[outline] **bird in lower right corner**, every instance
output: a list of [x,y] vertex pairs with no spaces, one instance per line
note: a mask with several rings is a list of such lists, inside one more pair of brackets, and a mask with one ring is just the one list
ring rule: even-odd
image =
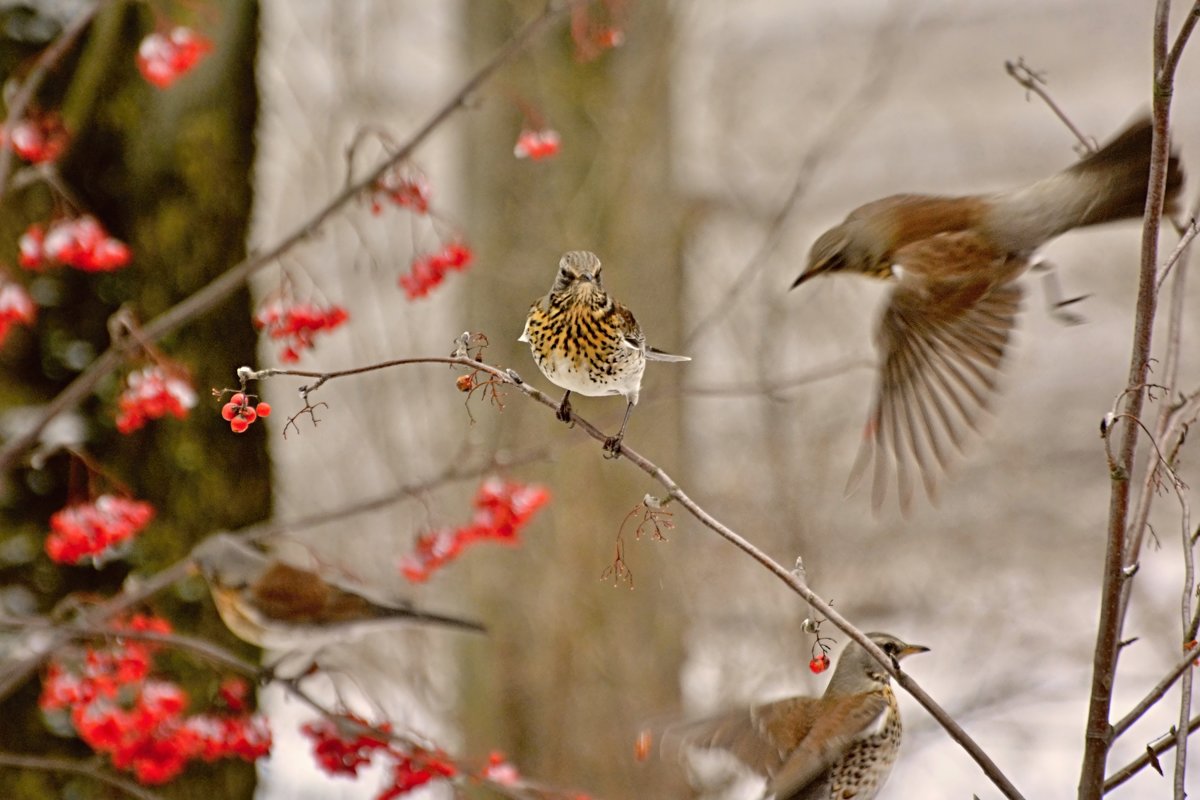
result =
[[[822,697],[796,697],[770,702],[667,730],[660,750],[679,748],[682,754],[717,750],[728,754],[767,782],[762,800],[873,800],[884,785],[897,758],[902,736],[902,725],[889,674],[862,646],[851,640],[846,646]],[[907,656],[928,651],[927,647],[907,643],[892,635],[878,632],[866,634],[895,664]]]
[[[1032,265],[1037,248],[1071,229],[1143,216],[1147,197],[1153,132],[1150,119],[1140,119],[1116,136],[1114,140],[1069,168],[1024,187],[988,194],[954,197],[905,194],[891,196],[862,205],[814,241],[806,267],[792,288],[825,273],[850,272],[890,281],[894,286],[875,335],[881,358],[877,386],[859,454],[846,489],[851,493],[873,461],[872,506],[879,510],[894,470],[902,511],[909,508],[914,488],[910,470],[916,470],[931,501],[936,499],[936,475],[946,470],[952,449],[958,451],[991,403],[1023,293],[1014,281]],[[1174,152],[1167,165],[1165,214],[1174,210],[1184,175]]]

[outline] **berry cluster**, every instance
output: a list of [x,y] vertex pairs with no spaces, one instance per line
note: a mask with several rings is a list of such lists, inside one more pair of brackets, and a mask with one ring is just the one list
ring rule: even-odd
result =
[[244,433],[256,419],[269,417],[272,409],[268,403],[262,402],[251,405],[247,395],[241,392],[237,392],[231,398],[229,402],[224,405],[221,412],[222,418],[229,422],[233,433]]
[[0,272],[0,345],[4,342],[10,327],[16,324],[32,325],[36,316],[36,307],[31,297],[21,285],[7,281]]
[[39,115],[31,112],[27,117],[14,123],[10,131],[0,127],[0,146],[6,146],[20,158],[27,162],[35,164],[56,161],[69,144],[69,136],[58,114],[50,113]]
[[152,364],[129,373],[126,380],[126,387],[119,398],[116,425],[118,432],[128,434],[141,428],[150,420],[160,418],[170,414],[182,420],[197,402],[197,396],[191,385],[179,372],[156,364]]
[[313,739],[314,755],[318,765],[331,775],[356,777],[360,767],[370,765],[377,752],[392,760],[391,780],[375,800],[391,800],[434,780],[454,777],[459,770],[442,751],[431,751],[416,747],[400,748],[386,735],[392,730],[389,724],[383,724],[376,728],[383,736],[375,735],[365,728],[369,727],[365,721],[353,715],[347,715],[342,721],[325,718],[304,724],[301,729],[303,733]]
[[184,74],[191,70],[202,57],[212,50],[212,41],[188,28],[182,26],[173,28],[167,35],[156,32],[148,35],[139,44],[136,61],[139,70],[145,79],[159,89],[167,88]]
[[131,255],[128,246],[123,242],[110,236],[96,219],[89,214],[75,218],[64,218],[51,223],[47,231],[38,223],[29,227],[18,240],[19,255],[18,260],[22,267],[33,270],[41,270],[51,266],[66,265],[88,272],[112,271],[128,265]]
[[333,305],[323,309],[311,303],[292,304],[289,300],[277,299],[263,305],[255,314],[253,323],[257,329],[265,329],[269,338],[284,340],[284,346],[280,353],[280,360],[285,363],[294,363],[298,361],[302,352],[313,347],[313,338],[317,333],[333,331],[349,319],[348,311],[339,306]]
[[53,514],[50,520],[51,532],[44,545],[47,555],[57,563],[76,564],[89,557],[98,565],[117,556],[125,550],[122,545],[132,540],[154,517],[155,509],[151,504],[105,493],[89,503],[72,504]]
[[423,215],[429,213],[431,190],[426,177],[410,167],[399,165],[384,174],[374,185],[374,194],[371,207],[374,214],[382,213],[382,199],[388,200],[399,207],[408,209],[417,214]]
[[424,297],[434,288],[442,283],[448,271],[463,271],[471,262],[474,256],[473,251],[465,244],[455,242],[444,246],[439,252],[415,257],[411,264],[411,271],[400,276],[398,282],[410,300]]
[[522,130],[518,137],[514,150],[514,155],[519,159],[539,160],[552,157],[558,154],[560,147],[560,136],[555,130],[546,128],[539,130]]
[[[270,734],[263,717],[247,715],[185,714],[191,698],[177,683],[152,675],[154,644],[121,637],[103,645],[61,654],[48,665],[39,705],[48,726],[57,733],[77,735],[97,753],[108,755],[114,768],[131,772],[142,785],[158,785],[172,780],[193,760],[212,761],[233,756],[251,762],[270,753]],[[162,618],[137,615],[117,626],[119,630],[171,634],[171,625]]]
[[550,498],[548,489],[537,485],[527,485],[490,478],[481,485],[474,499],[475,513],[471,523],[455,529],[446,529],[428,532],[418,537],[414,552],[403,557],[399,565],[401,573],[411,581],[420,582],[427,580],[434,571],[458,557],[467,546],[480,541],[492,540],[514,545],[518,542],[520,530]]

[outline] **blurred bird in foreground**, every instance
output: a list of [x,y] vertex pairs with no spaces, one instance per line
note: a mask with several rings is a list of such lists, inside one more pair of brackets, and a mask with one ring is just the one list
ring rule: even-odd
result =
[[[906,194],[890,196],[861,206],[815,241],[805,269],[792,288],[818,275],[835,272],[859,273],[895,283],[876,333],[881,362],[875,398],[846,491],[851,493],[874,460],[872,504],[876,510],[883,504],[890,470],[895,469],[901,508],[907,511],[914,489],[910,471],[915,467],[932,502],[936,500],[935,474],[946,470],[950,455],[947,442],[960,452],[968,429],[976,431],[979,417],[990,405],[1023,292],[1014,282],[1030,265],[1037,247],[1071,229],[1143,216],[1148,187],[1152,128],[1150,120],[1142,118],[1097,152],[1062,172],[1021,188],[984,195],[946,197]],[[1173,212],[1184,176],[1175,154],[1169,160],[1166,213]]]
[[[889,776],[901,745],[902,729],[896,698],[887,671],[861,646],[852,640],[845,648],[821,698],[795,697],[767,703],[667,730],[659,749],[663,752],[677,751],[681,757],[693,760],[715,750],[736,758],[740,765],[767,783],[761,800],[873,800]],[[928,651],[926,647],[906,643],[889,634],[874,632],[866,635],[892,659],[894,665],[907,656]]]
[[616,435],[606,439],[604,448],[611,457],[617,456],[633,407],[637,404],[646,360],[673,362],[691,361],[689,357],[669,354],[647,345],[644,334],[631,312],[607,293],[601,283],[601,262],[595,254],[587,251],[569,251],[562,256],[555,282],[546,296],[534,302],[530,309],[520,341],[529,343],[533,357],[542,373],[553,383],[566,390],[557,413],[558,419],[571,422],[570,394],[574,392],[588,396],[623,395],[628,402],[621,428]]
[[235,535],[217,533],[194,548],[193,557],[209,585],[214,603],[224,623],[237,636],[248,643],[267,649],[288,651],[318,647],[370,628],[400,622],[422,623],[478,632],[485,630],[479,624],[453,617],[421,611],[404,604],[369,598],[362,587],[350,588],[341,584],[333,577],[290,565],[265,555]]

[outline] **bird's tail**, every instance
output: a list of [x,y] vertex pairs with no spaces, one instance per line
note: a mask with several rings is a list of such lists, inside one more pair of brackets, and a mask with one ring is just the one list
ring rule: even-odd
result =
[[388,619],[453,628],[479,633],[487,633],[486,627],[478,622],[457,617],[403,606],[395,607],[375,606],[375,612],[378,619]]
[[[993,217],[999,237],[1015,251],[1026,250],[1073,228],[1143,216],[1148,189],[1153,130],[1150,118],[1140,118],[1099,150],[1067,169],[1032,185],[997,195],[1004,208],[1004,224]],[[1175,212],[1184,176],[1177,152],[1172,152],[1169,157],[1164,214]]]
[[645,353],[646,359],[651,361],[672,362],[683,362],[692,361],[691,357],[672,354],[663,351],[653,347],[647,346]]

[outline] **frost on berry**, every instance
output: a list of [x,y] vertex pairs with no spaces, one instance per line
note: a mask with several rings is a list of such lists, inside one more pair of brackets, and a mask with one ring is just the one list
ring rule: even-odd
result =
[[146,527],[155,515],[155,508],[149,503],[104,493],[90,502],[69,505],[52,515],[50,521],[51,532],[45,543],[45,551],[54,562],[68,564],[77,564],[86,559],[91,559],[96,566],[123,555],[132,539]]
[[0,345],[2,345],[11,327],[15,325],[32,325],[36,317],[36,306],[33,300],[26,290],[19,284],[8,280],[0,270]]
[[429,214],[431,198],[431,188],[425,175],[414,167],[401,162],[388,170],[372,185],[372,211],[377,214],[382,211],[382,203],[385,199],[398,207],[409,210],[418,215]]
[[165,89],[193,68],[214,47],[209,39],[187,27],[179,26],[165,34],[157,32],[147,35],[139,44],[136,59],[137,67],[145,79],[159,89]]
[[169,415],[179,419],[186,417],[189,411],[198,401],[197,394],[181,368],[173,365],[152,364],[130,373],[126,378],[126,386],[119,397],[116,419],[117,430],[123,434],[129,434],[143,427],[148,421],[161,418]]
[[411,581],[422,582],[428,579],[437,569],[454,560],[469,546],[480,541],[491,540],[513,545],[518,544],[520,531],[550,498],[549,492],[545,487],[489,478],[479,488],[474,499],[475,512],[471,522],[458,528],[430,531],[418,537],[414,551],[401,559],[399,566],[401,573]]
[[30,112],[25,118],[17,121],[8,129],[0,126],[0,146],[6,147],[23,160],[33,164],[37,164],[56,161],[65,150],[69,142],[69,135],[59,115],[53,112],[42,114]]
[[519,134],[514,150],[514,155],[519,159],[527,158],[535,161],[553,157],[557,155],[560,149],[560,137],[558,133],[551,129],[532,130],[526,129]]
[[40,224],[32,224],[18,239],[18,262],[23,268],[36,271],[55,266],[65,265],[87,272],[106,272],[119,269],[129,264],[132,254],[125,243],[109,235],[96,218],[90,215],[55,220],[45,227]]

